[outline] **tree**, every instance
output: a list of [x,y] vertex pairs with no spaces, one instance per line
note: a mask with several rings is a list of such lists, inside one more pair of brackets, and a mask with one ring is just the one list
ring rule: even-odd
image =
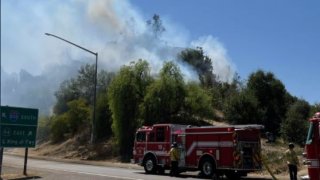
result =
[[294,142],[298,144],[303,145],[305,141],[306,133],[308,130],[308,121],[310,110],[310,106],[306,101],[302,100],[297,100],[294,104],[290,106],[288,111],[286,114],[286,119],[282,122],[281,127],[281,129],[282,137],[286,140],[290,142]]
[[187,115],[188,117],[207,118],[212,118],[214,113],[213,112],[212,102],[212,98],[207,91],[201,88],[198,84],[194,83],[190,83],[186,85],[186,95],[185,100],[184,111]]
[[54,116],[53,121],[51,125],[51,134],[52,134],[51,138],[54,142],[58,142],[65,139],[67,137],[72,137],[76,134],[80,132],[81,129],[83,133],[84,131],[82,130],[86,127],[89,127],[90,123],[90,109],[86,103],[84,99],[76,99],[78,100],[73,100],[69,102],[68,103],[68,108],[69,110],[63,114]]
[[213,107],[219,110],[223,110],[225,103],[228,103],[225,101],[228,101],[230,97],[239,95],[240,92],[243,88],[243,86],[239,76],[235,76],[235,77],[231,83],[224,82],[220,82],[216,83],[216,86],[211,88],[210,91],[210,92],[212,95],[212,101]]
[[46,116],[41,115],[39,118],[38,122],[37,133],[37,139],[36,137],[38,143],[44,142],[48,140],[49,140],[50,136],[50,125],[52,122],[52,117]]
[[[93,83],[95,78],[95,66],[93,65],[86,64],[86,65],[81,67],[78,73],[78,75],[76,79],[77,86],[78,90],[77,88],[80,97],[86,100],[87,103],[93,105],[94,89],[95,84]],[[98,82],[98,79],[97,80]]]
[[112,128],[111,130],[112,122],[112,114],[109,107],[107,94],[106,92],[104,93],[100,93],[97,98],[96,113],[97,113],[96,117],[97,121],[97,140],[110,137],[112,134]]
[[148,62],[140,60],[136,63],[132,62],[129,66],[123,66],[115,77],[112,81],[109,87],[108,92],[108,96],[109,106],[112,113],[112,117],[113,121],[112,125],[112,129],[118,144],[119,152],[121,156],[123,161],[129,160],[132,153],[132,149],[135,132],[136,128],[142,124],[138,121],[139,109],[139,105],[143,100],[147,85],[150,83],[151,79],[149,67]]
[[275,77],[271,72],[266,72],[259,70],[250,75],[248,80],[247,87],[248,90],[253,93],[253,96],[257,99],[259,111],[261,115],[259,119],[259,123],[263,124],[266,130],[273,133],[277,135],[280,129],[280,125],[285,116],[287,108],[286,105],[287,104],[286,100],[286,96],[287,92],[282,82]]
[[197,49],[193,49],[189,48],[184,50],[178,55],[181,60],[186,63],[192,66],[198,74],[200,82],[202,86],[208,88],[213,87],[213,86],[217,81],[216,82],[216,77],[213,73],[213,69],[212,62],[210,58],[204,54],[203,49],[200,47],[195,48]]
[[[93,107],[94,85],[95,68],[94,65],[88,65],[88,64],[81,67],[76,77],[69,80],[64,81],[60,86],[59,90],[55,94],[57,101],[54,107],[54,111],[55,115],[61,115],[65,113],[70,113],[71,110],[69,105],[67,104],[73,101],[81,99],[91,108]],[[110,136],[111,134],[110,126],[111,122],[111,115],[108,104],[106,96],[108,87],[114,75],[113,73],[109,73],[103,70],[98,73],[97,80],[97,94],[96,110],[97,132],[97,138],[99,139]],[[89,124],[88,127],[92,127]]]
[[66,116],[68,129],[70,132],[72,136],[79,132],[82,128],[87,127],[90,125],[90,109],[86,103],[84,99],[78,99],[68,102],[68,105],[69,109],[64,115]]
[[[81,98],[85,100],[87,104],[93,106],[94,84],[95,66],[87,64],[82,66],[78,72],[77,77],[64,81],[60,86],[59,90],[55,92],[55,94],[57,101],[54,107],[54,114],[59,115],[67,111],[68,111],[68,107],[67,102]],[[115,74],[101,70],[98,74],[97,79],[97,95],[103,92],[105,93],[107,88]]]
[[114,73],[110,73],[106,71],[102,70],[101,70],[98,75],[97,86],[97,98],[96,107],[97,135],[97,139],[99,140],[101,139],[110,137],[112,135],[112,131],[111,127],[112,123],[112,114],[110,110],[108,100],[107,93],[108,87],[111,83],[111,82],[115,75]]
[[68,124],[66,115],[62,115],[64,114],[57,116],[53,116],[53,121],[50,128],[50,139],[51,139],[53,143],[59,142],[65,139],[65,134],[69,132],[67,123]]
[[156,38],[159,38],[164,31],[166,30],[162,23],[162,20],[161,20],[159,15],[155,14],[154,15],[152,19],[147,21],[147,25],[151,28],[153,33]]
[[178,115],[181,111],[184,104],[184,100],[186,95],[185,86],[182,75],[178,67],[172,62],[166,62],[160,72],[160,79],[156,80],[148,87],[147,92],[144,98],[144,101],[141,108],[142,110],[144,122],[146,124],[150,124],[167,122],[171,122],[174,116]]
[[232,124],[250,124],[257,123],[260,117],[260,113],[258,107],[258,101],[250,91],[243,91],[239,93],[239,94],[231,96],[228,98],[224,108],[225,119]]
[[77,99],[80,97],[80,94],[78,90],[77,83],[75,80],[76,79],[70,79],[70,80],[62,82],[58,91],[55,92],[55,94],[57,101],[53,109],[54,114],[59,115],[60,115],[68,111],[68,107],[67,103],[70,101]]
[[312,117],[316,112],[320,112],[320,103],[317,103],[311,106],[311,108],[310,115],[308,116]]

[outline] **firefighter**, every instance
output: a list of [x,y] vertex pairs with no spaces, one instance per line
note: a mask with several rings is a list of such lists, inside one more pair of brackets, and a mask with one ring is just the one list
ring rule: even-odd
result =
[[170,152],[169,152],[171,163],[170,177],[171,176],[178,176],[179,173],[178,166],[179,161],[180,157],[180,153],[178,149],[177,144],[175,141],[171,146]]
[[290,180],[297,180],[297,167],[299,164],[298,158],[295,151],[294,150],[294,144],[292,143],[289,144],[289,149],[286,150],[285,155],[287,163],[289,170]]

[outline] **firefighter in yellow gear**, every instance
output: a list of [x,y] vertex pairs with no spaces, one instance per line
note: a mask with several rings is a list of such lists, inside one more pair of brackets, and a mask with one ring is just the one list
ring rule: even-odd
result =
[[297,155],[295,151],[294,150],[294,144],[292,143],[289,144],[289,148],[290,149],[286,150],[285,155],[286,161],[289,169],[290,179],[291,180],[297,180],[297,166],[299,166],[299,163]]
[[174,142],[171,146],[170,152],[169,152],[171,163],[171,168],[170,175],[173,176],[178,176],[179,172],[178,166],[180,158],[180,153],[176,142]]

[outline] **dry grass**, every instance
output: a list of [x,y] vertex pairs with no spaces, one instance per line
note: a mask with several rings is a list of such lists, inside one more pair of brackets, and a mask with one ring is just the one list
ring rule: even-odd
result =
[[[287,143],[285,143],[281,140],[278,140],[274,143],[266,143],[266,140],[262,140],[262,154],[266,162],[275,176],[283,176],[288,174],[288,170],[286,162],[284,158],[284,153],[287,149]],[[298,175],[306,175],[307,173],[307,167],[302,164],[303,160],[302,154],[303,152],[303,147],[295,146],[295,151],[297,152],[300,164],[299,171]],[[270,174],[266,171],[265,167],[262,172],[262,174]]]

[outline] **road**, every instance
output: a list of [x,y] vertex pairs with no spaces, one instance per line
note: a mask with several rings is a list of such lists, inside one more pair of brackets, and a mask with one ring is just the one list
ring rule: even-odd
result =
[[[149,175],[145,174],[143,169],[133,169],[110,167],[92,165],[78,164],[73,163],[52,161],[34,159],[28,158],[28,172],[29,176],[32,176],[32,179],[45,179],[52,180],[56,179],[63,180],[87,180],[91,179],[98,180],[138,180],[165,180],[169,178],[173,180],[177,179],[181,180],[182,179],[198,180],[199,178],[196,172],[186,173],[182,173],[180,177],[172,177],[168,176],[168,172],[164,175]],[[9,155],[5,155],[3,161],[3,172],[4,177],[9,174],[22,174],[24,161],[22,157],[15,156]],[[26,179],[31,179],[29,178],[23,178]],[[261,180],[264,178],[259,178]]]
[[[160,175],[148,175],[144,173],[143,169],[130,169],[111,167],[88,165],[71,163],[52,161],[34,159],[28,158],[28,174],[32,175],[37,179],[64,179],[68,180],[72,179],[83,180],[89,179],[102,180],[108,179],[113,180],[146,180],[150,179],[155,180],[163,180],[168,178],[173,179],[180,179],[182,178],[177,178],[166,175],[158,176]],[[22,157],[8,155],[4,155],[3,164],[4,168],[3,173],[5,175],[7,171],[17,171],[21,174],[23,170],[23,165],[24,161]],[[184,179],[188,179],[197,180],[196,175],[188,174],[183,175]]]

